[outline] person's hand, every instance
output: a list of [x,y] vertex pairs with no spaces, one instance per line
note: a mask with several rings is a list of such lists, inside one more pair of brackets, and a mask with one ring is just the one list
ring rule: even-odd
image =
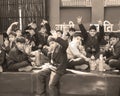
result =
[[82,23],[82,16],[80,17],[81,16],[77,17],[77,23],[80,24]]
[[101,27],[103,24],[102,20],[98,20],[98,23]]
[[37,65],[36,64],[35,62],[31,62],[31,64],[33,67]]
[[58,37],[56,31],[55,30],[51,30],[52,37],[56,39]]
[[19,68],[18,71],[21,72],[30,72],[32,70],[32,66],[27,66],[25,67]]
[[70,62],[72,61],[77,62],[75,61],[79,61],[83,58],[78,58],[74,59],[71,59]]
[[34,23],[32,22],[27,25],[30,26]]
[[89,62],[90,60],[90,58],[85,58],[85,61]]
[[46,25],[44,24],[48,23],[48,21],[44,19],[43,19],[40,25]]
[[44,24],[48,23],[48,21],[44,19],[43,18],[43,22]]
[[[38,48],[42,48],[42,44],[39,44]],[[44,47],[43,46],[43,48],[44,48]]]
[[79,49],[83,49],[85,48],[81,45],[79,45],[78,47]]
[[49,49],[49,46],[45,45],[44,44],[43,49]]

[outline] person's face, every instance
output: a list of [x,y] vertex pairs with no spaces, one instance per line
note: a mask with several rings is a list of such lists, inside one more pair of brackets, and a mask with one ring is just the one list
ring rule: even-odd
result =
[[89,32],[89,33],[93,38],[95,36],[97,32],[95,31],[97,30],[91,29]]
[[15,36],[10,34],[9,37],[9,41],[15,41],[16,36],[15,38]]
[[25,51],[24,50],[25,43],[23,43],[17,42],[16,44],[18,49],[21,51]]
[[51,41],[50,43],[49,41],[49,45],[52,51],[53,50],[56,48],[57,44],[55,41]]
[[22,34],[21,30],[17,30],[16,33],[17,37],[21,36]]
[[117,43],[118,39],[118,38],[113,37],[111,38],[110,39],[110,43],[111,45],[115,45]]
[[45,33],[46,32],[46,28],[42,27],[44,28],[41,28],[40,31],[41,33]]
[[62,36],[61,32],[55,32],[57,33],[57,37],[62,37]]
[[107,41],[110,39],[109,36],[104,36],[104,39]]
[[73,41],[77,44],[81,44],[82,40],[81,42],[82,38],[79,36],[75,37],[73,37]]
[[75,32],[73,31],[69,31],[70,36],[73,36]]

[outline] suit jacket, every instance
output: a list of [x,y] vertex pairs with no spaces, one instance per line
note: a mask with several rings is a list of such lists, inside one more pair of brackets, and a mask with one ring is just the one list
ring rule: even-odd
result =
[[[66,50],[68,46],[68,45],[67,41],[66,41],[61,38],[57,38],[56,41],[57,42],[60,44],[55,48],[54,52],[49,54],[49,52],[47,49],[46,53],[47,51],[47,56],[51,59],[53,60],[53,65],[56,66],[57,70],[55,71],[60,74],[63,74],[65,71],[67,63],[67,57]],[[45,51],[44,53],[46,54]]]
[[7,63],[8,71],[18,71],[18,69],[26,66],[31,65],[29,61],[29,59],[28,55],[22,52],[15,46],[15,47],[11,49],[8,56],[9,56],[7,59]]

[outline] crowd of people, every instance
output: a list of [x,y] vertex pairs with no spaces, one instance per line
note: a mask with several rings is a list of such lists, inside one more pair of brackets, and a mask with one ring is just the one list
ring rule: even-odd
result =
[[[80,32],[76,32],[76,28],[67,28],[64,30],[51,30],[51,28],[48,22],[49,21],[47,21],[43,19],[40,25],[40,29],[38,29],[35,21],[28,24],[26,28],[22,31],[18,29],[14,29],[16,28],[13,26],[18,26],[18,22],[13,22],[9,27],[4,35],[4,40],[3,45],[0,45],[0,72],[6,72],[4,71],[15,72],[23,72],[23,71],[27,72],[31,71],[35,68],[39,67],[40,72],[39,73],[39,85],[40,87],[39,92],[36,93],[36,96],[46,96],[46,86],[48,86],[49,90],[49,96],[59,96],[59,88],[58,83],[62,75],[66,74],[67,73],[66,69],[78,70],[83,71],[87,71],[87,72],[96,70],[99,71],[112,70],[116,69],[119,70],[120,68],[120,61],[119,63],[120,57],[120,43],[119,36],[115,34],[110,34],[108,39],[106,41],[105,38],[104,27],[101,20],[98,22],[99,26],[99,31],[98,33],[95,25],[91,25],[88,33],[87,31],[82,23],[82,17],[78,17],[77,20],[78,25],[80,30]],[[46,63],[41,63],[41,62],[40,58],[38,58],[41,54],[41,52],[43,57],[43,55],[47,58]],[[48,78],[49,79],[49,83],[47,85],[47,83]],[[105,46],[102,49],[101,46]],[[101,43],[104,41],[104,44]]]

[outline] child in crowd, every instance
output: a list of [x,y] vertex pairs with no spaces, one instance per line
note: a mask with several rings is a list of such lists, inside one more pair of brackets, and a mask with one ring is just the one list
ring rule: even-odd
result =
[[100,45],[101,41],[104,37],[104,28],[101,21],[97,22],[99,23],[99,31],[101,31],[97,33],[97,31],[96,26],[92,25],[91,27],[90,25],[89,32],[90,33],[87,32],[82,23],[82,17],[78,17],[77,20],[77,21],[79,25],[80,30],[83,37],[83,41],[87,55],[87,57],[91,57],[93,55],[96,57],[100,56],[98,55],[100,50]]
[[69,43],[69,45],[67,49],[67,55],[69,62],[68,67],[72,68],[73,69],[77,69],[84,70],[89,68],[89,58],[86,57],[86,54],[84,46],[82,44],[82,38],[81,33],[77,32],[75,33],[74,33],[72,41]]
[[9,37],[4,38],[3,45],[2,46],[6,53],[7,55],[9,52],[15,45],[16,34],[13,32],[12,32],[7,36]]
[[63,31],[60,30],[56,30],[57,37],[61,37],[62,39]]
[[44,45],[47,45],[47,41],[48,37],[47,31],[44,25],[42,25],[40,29],[40,31],[38,31],[37,37],[38,41],[37,39],[38,45],[37,43],[38,47],[38,48],[42,49]]
[[73,36],[76,30],[74,29],[76,28],[69,28],[68,36],[69,34],[68,42],[72,41]]
[[[107,49],[105,50],[109,50],[109,51],[113,53],[110,55],[109,56],[106,60],[106,63],[112,68],[114,68],[120,70],[120,43],[119,36],[115,34],[111,33],[110,36],[110,42],[108,46],[107,44]],[[104,54],[105,56],[107,55],[105,54]]]
[[[6,33],[8,35],[8,40],[6,38],[4,40],[5,43],[4,44],[5,46],[4,46],[8,53],[10,49],[14,47],[15,44],[14,40],[15,41],[16,38],[16,33],[13,31],[13,27],[18,25],[18,22],[13,22],[8,28]],[[9,43],[8,44],[5,42],[9,40]],[[6,44],[7,44],[7,45]]]
[[34,30],[34,29],[29,26],[28,29],[27,27],[23,33],[23,37],[26,37],[24,38],[29,37],[31,43],[32,42],[33,44],[33,41],[35,45],[32,50],[36,50],[37,48],[37,43],[36,34]]
[[15,45],[16,43],[15,47],[12,48],[9,53],[9,57],[7,59],[7,66],[9,71],[30,71],[32,69],[31,64],[30,60],[29,62],[29,57],[28,56],[25,52],[24,50],[25,40],[23,37],[18,37],[20,38],[16,38],[16,40]]
[[23,36],[22,35],[22,31],[18,29],[15,30],[16,36],[16,38],[19,37]]
[[[37,45],[37,37],[38,29],[36,21],[31,21],[33,22],[29,23],[27,27],[25,28],[26,32],[28,32],[32,35],[31,36],[33,39],[36,45]],[[26,30],[30,30],[28,31]],[[32,34],[30,33],[32,32]],[[31,32],[30,31],[31,30]]]
[[6,33],[7,33],[8,36],[11,32],[15,32],[13,29],[13,27],[18,25],[18,22],[13,22],[8,28]]
[[41,26],[45,26],[46,32],[48,35],[51,35],[50,30],[51,32],[51,28],[48,21],[44,19],[43,19],[41,23]]
[[[29,49],[32,51],[36,50],[36,46],[35,43],[32,38],[30,34],[29,33],[24,36],[25,40],[25,49]],[[29,51],[28,50],[24,50],[27,52],[25,53],[29,53]]]

